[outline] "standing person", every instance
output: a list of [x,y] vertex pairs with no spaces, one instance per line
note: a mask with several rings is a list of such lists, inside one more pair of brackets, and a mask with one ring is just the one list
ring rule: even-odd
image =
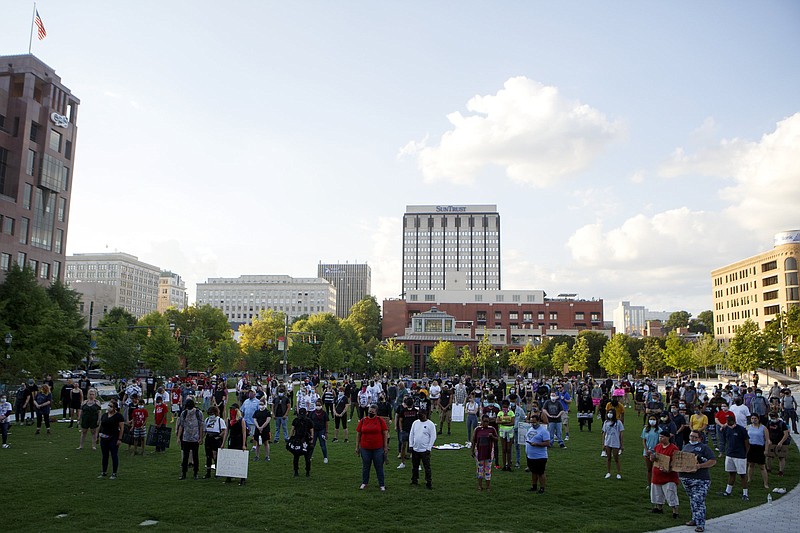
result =
[[13,411],[11,403],[7,401],[6,393],[2,393],[0,396],[0,430],[2,433],[2,448],[4,449],[11,448],[7,441],[10,422],[9,418]]
[[[155,427],[164,430],[161,428],[166,428],[167,418],[169,412],[169,408],[167,403],[168,395],[160,395],[157,393],[154,400],[155,401],[154,412],[154,423]],[[157,445],[155,450],[157,453],[165,451],[164,446]]]
[[655,465],[656,458],[659,454],[669,457],[671,466],[672,455],[679,449],[676,445],[670,442],[671,434],[667,431],[662,431],[659,435],[659,441],[650,452],[650,460],[654,465],[652,468],[650,491],[651,502],[654,506],[650,512],[663,514],[663,505],[665,502],[672,508],[672,518],[678,518],[678,500],[677,489],[678,477],[677,473],[669,469],[664,469]]
[[225,437],[227,433],[227,427],[224,421],[219,415],[219,408],[215,405],[209,406],[208,415],[204,422],[205,434],[205,440],[204,445],[206,460],[206,472],[204,479],[212,478],[211,473],[212,465],[216,458],[218,449],[224,448],[225,441]]
[[591,432],[591,428],[594,416],[594,405],[592,401],[591,394],[587,386],[584,386],[583,390],[578,395],[578,419],[580,431],[583,431],[584,425],[588,425],[588,431]]
[[349,435],[347,425],[348,420],[347,415],[347,408],[349,403],[349,399],[343,387],[340,387],[334,404],[334,411],[335,433],[334,438],[332,442],[337,442],[338,438],[340,425],[343,427],[344,435],[344,442],[348,442]]
[[484,479],[486,483],[486,490],[490,490],[490,485],[492,474],[492,467],[495,444],[498,439],[498,435],[496,429],[489,424],[489,416],[485,414],[481,416],[481,425],[475,429],[471,438],[471,449],[472,457],[476,459],[476,465],[478,485],[478,491],[484,491]]
[[336,392],[334,387],[330,386],[325,386],[323,393],[322,398],[326,412],[331,419],[334,415],[334,405],[336,398]]
[[786,388],[781,391],[780,405],[782,410],[783,419],[787,426],[791,423],[793,433],[798,435],[797,421],[798,423],[797,408],[797,403],[792,394],[790,389]]
[[547,418],[548,424],[548,432],[551,437],[551,441],[550,446],[552,447],[554,441],[557,440],[561,448],[567,448],[562,437],[562,418],[564,414],[563,404],[559,399],[557,392],[553,391],[549,396],[549,400],[545,401],[541,409]]
[[434,379],[432,384],[429,390],[429,398],[431,402],[431,411],[438,410],[440,397],[441,397],[441,381],[438,379]]
[[145,447],[146,423],[149,413],[145,407],[144,399],[139,399],[137,407],[133,410],[132,417],[133,428],[132,435],[134,443],[133,452],[134,457],[137,453],[137,448],[141,445],[141,455],[144,456]]
[[497,416],[498,425],[502,457],[502,469],[509,472],[513,471],[511,464],[511,444],[514,438],[514,425],[515,417],[514,412],[510,410],[510,404],[509,400],[505,399],[501,403],[501,409]]
[[525,410],[519,402],[519,396],[513,392],[509,396],[510,406],[509,404],[510,411],[514,413],[514,427],[513,440],[516,456],[516,468],[520,468],[520,457],[521,453],[520,446],[520,441],[524,440],[524,436],[519,434],[519,424],[525,420],[526,416]]
[[417,411],[414,407],[414,399],[410,396],[405,397],[403,407],[398,410],[395,416],[395,428],[398,434],[398,442],[400,449],[398,456],[400,463],[396,469],[401,469],[405,468],[405,462],[408,449],[411,429],[413,422],[417,420]]
[[706,496],[710,487],[711,481],[709,469],[716,464],[716,457],[710,447],[702,442],[700,433],[692,429],[689,436],[689,443],[685,445],[682,451],[695,454],[697,458],[697,470],[693,472],[683,472],[679,474],[679,478],[689,499],[693,519],[686,523],[687,526],[695,526],[695,531],[699,533],[704,531],[706,512]]
[[418,485],[420,461],[421,462],[425,473],[426,489],[432,489],[432,480],[430,460],[431,450],[435,442],[437,433],[435,424],[427,418],[427,412],[421,411],[418,419],[413,422],[409,436],[409,447],[411,448],[412,460],[412,472],[411,485]]
[[647,479],[648,487],[649,489],[652,482],[653,461],[652,456],[653,450],[659,442],[659,436],[660,432],[658,428],[656,415],[651,415],[647,417],[647,422],[641,433],[643,448],[643,457],[647,472]]
[[70,421],[70,427],[72,427],[74,421],[73,418],[72,413],[69,413],[70,405],[71,404],[70,400],[71,392],[74,388],[73,379],[68,379],[61,389],[60,394],[60,400],[62,407],[62,420],[66,420],[69,415]]
[[255,390],[251,389],[247,391],[247,398],[242,405],[241,408],[246,426],[248,435],[254,435],[255,429],[255,425],[254,414],[258,411],[260,404],[259,400],[257,399]]
[[359,399],[360,389],[356,385],[354,380],[350,380],[347,385],[345,389],[345,393],[349,399],[350,409],[349,420],[352,420],[354,412],[358,413],[360,420],[360,408]]
[[441,435],[444,429],[445,421],[447,424],[447,435],[451,435],[452,404],[452,394],[450,388],[446,384],[441,388],[439,400],[439,409],[440,419],[439,434]]
[[39,435],[43,418],[48,436],[51,432],[50,427],[50,413],[52,402],[52,395],[50,391],[50,387],[44,383],[34,397],[33,404],[36,410],[37,428],[35,433]]
[[200,411],[196,409],[194,400],[190,398],[186,402],[184,411],[179,415],[177,426],[177,437],[180,442],[182,453],[181,475],[178,480],[185,480],[188,469],[189,458],[191,453],[194,476],[194,480],[198,479],[199,461],[199,444],[203,439],[204,422]]
[[212,405],[215,405],[217,407],[220,414],[224,414],[228,396],[228,393],[225,380],[221,379],[216,385],[212,398]]
[[70,404],[70,427],[73,427],[73,418],[75,422],[75,424],[79,429],[79,425],[81,414],[80,412],[82,403],[86,397],[80,387],[74,386],[70,392],[70,396],[69,400]]
[[148,404],[151,399],[155,402],[156,381],[152,373],[149,373],[145,380],[145,389],[146,387],[145,396],[145,403]]
[[274,439],[274,443],[279,442],[282,427],[283,431],[284,442],[289,441],[288,428],[288,415],[290,408],[290,400],[284,388],[281,385],[277,390],[277,394],[274,399],[273,408],[273,413],[275,418],[276,428],[276,434]]
[[119,463],[118,452],[124,428],[124,418],[118,411],[118,405],[116,400],[111,400],[108,404],[106,412],[102,416],[100,420],[99,434],[102,456],[102,470],[98,478],[104,478],[107,474],[109,455],[112,461],[112,473],[109,479],[116,480]]
[[466,403],[465,408],[467,432],[467,437],[471,439],[475,429],[478,427],[479,423],[480,404],[476,401],[474,392],[469,394],[469,399]]
[[15,419],[16,425],[24,425],[25,421],[25,416],[28,400],[28,393],[27,395],[28,388],[24,382],[22,382],[15,395]]
[[175,385],[170,391],[171,411],[173,419],[177,418],[180,414],[182,402],[182,395],[180,386]]
[[312,446],[316,446],[318,441],[324,457],[323,461],[326,465],[328,462],[327,439],[329,418],[327,411],[323,409],[323,400],[317,398],[314,411],[309,415],[313,428],[313,436]]
[[726,426],[723,429],[725,441],[725,470],[728,474],[726,489],[720,494],[725,497],[730,497],[734,486],[737,473],[740,477],[743,489],[742,494],[742,501],[749,501],[747,471],[747,456],[750,446],[748,433],[746,429],[737,423],[735,415],[730,412],[727,416]]
[[778,413],[773,411],[769,415],[769,419],[767,427],[769,435],[769,443],[766,456],[767,460],[767,472],[772,472],[772,460],[776,458],[779,460],[779,467],[778,476],[782,477],[784,474],[784,470],[787,453],[786,445],[790,438],[789,429],[785,422],[778,417]]
[[371,468],[374,464],[380,490],[385,492],[384,467],[385,458],[388,451],[388,428],[384,420],[377,416],[377,404],[372,404],[368,407],[367,416],[359,421],[357,428],[356,455],[360,455],[362,460],[362,482],[359,489],[364,490],[369,482]]
[[767,426],[761,424],[759,415],[754,412],[751,416],[751,424],[746,427],[750,444],[747,455],[748,469],[747,479],[749,483],[752,479],[753,470],[757,469],[761,471],[764,488],[769,491],[768,480],[768,473],[766,467],[766,457],[765,453],[767,444],[770,442],[770,438]]
[[[228,449],[246,451],[246,426],[244,422],[243,417],[238,404],[234,402],[230,407],[228,423]],[[239,484],[240,486],[245,484],[245,479],[241,478]],[[228,483],[232,480],[229,477],[223,482]]]
[[210,382],[206,382],[202,390],[203,407],[203,411],[207,412],[212,403],[213,393]]
[[272,413],[268,408],[267,397],[263,396],[260,401],[258,411],[254,414],[255,430],[253,439],[256,447],[253,461],[258,461],[262,445],[265,450],[265,461],[270,462],[270,443],[271,439],[270,426],[270,422],[272,418]]
[[101,404],[96,399],[96,393],[95,389],[90,389],[88,393],[88,397],[82,404],[80,410],[80,429],[81,431],[79,445],[77,449],[82,450],[86,434],[89,431],[93,432],[91,441],[92,449],[96,450],[98,435],[98,431],[101,408]]
[[39,390],[38,386],[33,379],[29,379],[28,384],[26,388],[26,393],[25,406],[30,408],[30,418],[32,422],[36,418],[35,397]]
[[306,477],[310,477],[311,469],[311,460],[313,452],[314,433],[313,424],[307,415],[307,411],[305,407],[300,407],[298,411],[298,416],[293,420],[289,443],[289,449],[293,455],[293,461],[294,477],[299,477],[299,459],[302,455],[305,460]]
[[616,419],[616,411],[612,410],[606,413],[606,418],[602,428],[603,448],[606,453],[607,471],[605,478],[607,479],[611,477],[611,461],[613,456],[617,471],[616,478],[622,480],[621,467],[619,458],[619,454],[624,448],[623,436],[624,428],[624,424]]
[[363,419],[367,412],[371,397],[371,393],[367,390],[367,386],[362,383],[361,390],[357,394],[358,416],[359,420]]
[[541,424],[539,413],[530,415],[531,426],[525,434],[527,466],[531,474],[531,492],[537,492],[541,494],[545,492],[546,482],[545,470],[548,457],[548,449],[550,446],[550,435],[546,428]]

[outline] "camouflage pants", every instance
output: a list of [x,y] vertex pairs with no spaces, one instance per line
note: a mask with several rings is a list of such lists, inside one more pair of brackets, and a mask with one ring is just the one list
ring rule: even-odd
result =
[[686,478],[680,478],[686,493],[689,498],[692,518],[696,526],[705,527],[706,509],[706,496],[710,487],[711,481],[707,480]]

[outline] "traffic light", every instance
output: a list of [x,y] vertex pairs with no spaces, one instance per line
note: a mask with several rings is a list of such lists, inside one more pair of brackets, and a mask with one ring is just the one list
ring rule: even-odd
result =
[[147,331],[147,336],[148,338],[151,337],[151,332],[152,334],[151,328],[148,328]]

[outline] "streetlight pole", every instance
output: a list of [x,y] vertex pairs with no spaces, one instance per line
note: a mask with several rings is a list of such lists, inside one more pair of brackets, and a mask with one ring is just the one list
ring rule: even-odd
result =
[[284,334],[283,351],[283,370],[284,378],[286,378],[287,370],[287,358],[288,336],[288,314],[285,314]]
[[13,338],[12,334],[9,331],[5,336],[4,338],[6,347],[6,360],[10,360],[10,356],[9,352],[11,344],[12,344]]

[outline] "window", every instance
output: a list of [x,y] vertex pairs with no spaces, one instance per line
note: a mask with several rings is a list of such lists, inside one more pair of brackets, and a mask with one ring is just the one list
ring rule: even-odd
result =
[[780,312],[780,308],[777,304],[772,306],[768,306],[764,308],[764,315],[766,316],[778,314]]
[[796,272],[789,272],[785,274],[786,284],[788,286],[798,285],[798,273]]
[[8,161],[9,151],[1,146],[0,149],[0,194],[4,194],[5,184],[5,180],[7,172]]
[[19,252],[17,255],[17,264],[20,268],[24,268],[26,261],[26,253],[24,252]]
[[2,253],[1,255],[0,253],[0,270],[5,271],[9,271],[10,267],[11,259],[11,255],[6,253]]
[[761,265],[761,269],[762,273],[765,272],[776,269],[777,267],[777,263],[774,259],[773,261],[768,262]]
[[69,160],[71,159],[72,143],[71,141],[67,140],[65,143],[65,147],[64,154],[65,158]]
[[549,314],[549,319],[552,320],[557,320],[558,318],[558,313],[556,312],[552,312],[552,310]]
[[47,263],[41,262],[43,263],[40,263],[39,273],[39,277],[43,279],[49,279],[50,271],[50,265]]
[[444,331],[447,332],[452,332],[453,330],[453,321],[451,320],[445,320],[444,323]]
[[786,289],[786,298],[787,300],[792,301],[800,300],[800,288],[796,287],[791,287]]
[[63,191],[67,191],[69,188],[69,176],[70,170],[67,166],[62,166],[61,182],[62,188]]
[[54,245],[54,252],[59,254],[62,253],[63,234],[63,230],[61,229],[57,229],[56,231],[56,235]]
[[494,319],[495,321],[499,321],[502,320],[502,312],[500,311],[495,311],[494,315]]
[[600,320],[600,313],[596,312],[592,312],[591,315],[591,321],[594,322],[599,322]]
[[50,138],[49,145],[50,150],[60,153],[61,149],[61,134],[55,130],[51,130],[51,134]]
[[430,302],[434,302],[435,300],[435,295],[433,294],[426,294],[424,297],[425,301]]
[[531,322],[532,320],[532,312],[523,312],[523,321],[527,322]]
[[422,321],[423,320],[419,319],[413,321],[413,327],[415,332],[422,332]]
[[765,277],[762,281],[762,286],[768,286],[773,285],[778,283],[778,277],[777,275],[766,278]]
[[576,312],[575,315],[575,320],[577,321],[581,321],[585,320],[585,316],[584,312]]
[[766,292],[763,295],[763,300],[766,301],[773,300],[778,298],[778,293],[777,289],[772,291]]
[[486,311],[477,311],[476,314],[476,321],[479,323],[485,323],[486,321]]
[[28,233],[30,221],[28,218],[23,217],[20,219],[20,223],[19,240],[20,244],[27,244],[28,238]]
[[26,169],[26,174],[30,176],[34,175],[36,152],[33,150],[29,149],[27,154]]
[[[66,202],[66,198],[60,197],[58,203],[57,218],[59,222],[64,222],[65,220]],[[414,300],[416,295],[412,295],[412,299]]]
[[63,164],[57,159],[45,153],[43,159],[42,165],[40,170],[39,185],[48,189],[58,192],[62,184],[63,176]]
[[30,259],[29,261],[28,259],[28,265],[31,269],[35,277],[37,275],[38,269],[39,264],[37,260]]
[[14,219],[6,216],[2,220],[2,232],[9,235],[14,235]]
[[521,300],[521,298],[519,294],[516,294],[512,295],[512,301],[515,302],[520,302]]
[[518,312],[516,311],[513,311],[509,312],[509,320],[518,320]]
[[475,302],[482,302],[483,300],[483,295],[479,294],[474,295]]
[[418,295],[416,294],[411,294],[409,297],[409,301],[418,301]]
[[38,143],[38,139],[40,127],[41,126],[37,123],[32,121],[31,124],[30,134],[29,138],[31,142]]
[[536,301],[535,295],[528,294],[530,295],[527,295],[527,302],[535,302],[535,299]]
[[503,302],[504,300],[504,295],[500,294],[497,294],[496,297],[496,302]]
[[790,257],[785,260],[784,265],[784,270],[790,271],[791,270],[796,270],[798,269],[797,265],[797,261],[795,257]]

